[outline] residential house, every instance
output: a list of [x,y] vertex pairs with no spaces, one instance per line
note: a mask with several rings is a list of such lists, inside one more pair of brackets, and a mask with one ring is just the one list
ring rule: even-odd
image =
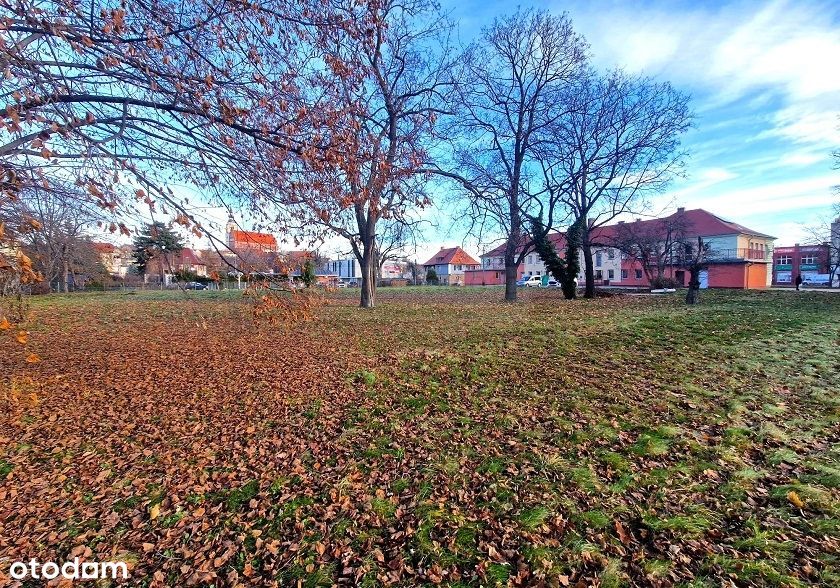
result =
[[[699,236],[710,248],[708,268],[700,273],[701,287],[762,288],[771,285],[771,265],[774,237],[721,218],[703,209],[686,210],[680,207],[674,214],[663,219],[639,220],[633,221],[633,228],[640,229],[656,225],[678,217],[680,221],[680,245],[686,247],[686,242],[695,243]],[[650,283],[640,261],[621,252],[619,248],[622,223],[593,228],[590,234],[593,245],[593,261],[596,284],[633,287],[649,287]],[[504,284],[504,244],[482,255],[482,269],[468,273],[466,284]],[[517,277],[546,274],[546,268],[536,253],[529,253],[517,269]],[[679,255],[674,255],[665,265],[664,276],[684,286],[688,283],[688,271],[678,264]],[[562,256],[565,249],[565,234],[551,232],[549,239]],[[578,277],[580,284],[584,282],[584,262],[581,250],[581,269]]]
[[[505,283],[505,277],[504,254],[506,245],[502,244],[481,256],[482,264],[480,268],[467,272],[466,283],[470,285],[500,285]],[[605,285],[611,283],[620,276],[621,268],[621,255],[617,248],[604,245],[593,246],[593,259],[595,280],[597,284]],[[530,251],[517,268],[517,278],[529,276],[542,276],[548,273],[543,262],[536,252]],[[565,234],[552,232],[547,237],[561,256],[565,255],[566,243]],[[581,284],[584,280],[584,273],[582,252],[580,252],[581,266],[578,278]]]
[[176,280],[176,274],[190,273],[200,277],[208,277],[207,265],[191,248],[185,248],[176,253],[157,254],[148,261],[144,277],[145,283],[155,283],[160,284],[162,279],[164,285],[169,285]]
[[[700,273],[701,288],[711,287],[730,288],[765,288],[771,284],[774,237],[717,216],[703,209],[686,210],[680,207],[675,213],[664,219],[638,220],[633,223],[661,223],[669,220],[680,227],[679,247],[696,243],[699,236],[708,247],[707,268]],[[623,286],[650,286],[649,281],[639,260],[623,256],[620,279],[611,284]],[[680,286],[686,286],[689,279],[688,270],[678,264],[679,254],[675,254],[665,266],[664,276],[673,280]],[[618,234],[618,224],[600,228],[596,238],[602,242],[616,241]]]
[[423,265],[426,270],[434,269],[440,284],[445,285],[465,285],[465,272],[480,269],[481,263],[476,260],[460,247],[457,246],[452,248],[443,248],[435,254]]
[[107,272],[112,276],[121,278],[125,278],[133,262],[133,248],[129,245],[118,246],[111,243],[103,242],[94,242],[93,247],[99,255],[102,263]]

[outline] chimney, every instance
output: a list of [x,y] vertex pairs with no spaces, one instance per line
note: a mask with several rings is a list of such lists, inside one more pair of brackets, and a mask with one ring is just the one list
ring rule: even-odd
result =
[[677,214],[683,214],[685,212],[685,208],[683,207],[679,207],[677,210]]

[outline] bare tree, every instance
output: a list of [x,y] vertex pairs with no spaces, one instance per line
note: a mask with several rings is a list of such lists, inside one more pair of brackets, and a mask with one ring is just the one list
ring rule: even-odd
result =
[[607,245],[593,242],[594,229],[610,222],[620,215],[643,208],[646,195],[662,191],[682,169],[684,153],[680,148],[680,136],[692,124],[688,96],[677,91],[669,85],[615,71],[607,75],[590,72],[580,78],[574,91],[569,94],[568,115],[558,119],[552,129],[551,140],[544,143],[543,149],[549,149],[554,155],[545,159],[552,163],[546,170],[552,190],[561,194],[575,221],[580,223],[586,282],[585,297],[594,297],[593,245]]
[[102,218],[102,212],[95,204],[89,195],[74,187],[54,182],[49,188],[31,184],[18,194],[16,199],[0,209],[0,220],[8,229],[7,237],[19,244],[31,259],[34,267],[51,287],[66,292],[76,281],[73,277],[85,270],[91,271],[95,266],[89,261],[97,257],[91,255],[92,245],[87,235]]
[[624,222],[617,225],[615,234],[608,242],[629,258],[639,262],[650,284],[658,287],[663,285],[666,267],[673,265],[678,253],[677,249],[685,242],[689,222],[683,213],[678,212],[663,218],[656,218],[643,222],[639,219],[633,222]]
[[687,239],[680,242],[679,247],[677,261],[677,265],[688,270],[690,275],[686,300],[686,304],[693,305],[699,301],[700,277],[700,273],[708,267],[708,262],[711,250],[710,244],[704,241],[701,237],[697,237],[696,243]]
[[586,43],[574,32],[569,16],[526,10],[496,20],[464,53],[457,76],[455,113],[448,131],[453,140],[451,164],[446,169],[440,166],[433,171],[458,183],[467,205],[463,215],[471,232],[477,233],[481,240],[486,233],[502,235],[505,240],[505,301],[516,301],[517,268],[533,245],[529,233],[532,218],[544,218],[546,233],[554,223],[554,206],[545,206],[546,193],[540,179],[539,144],[546,131],[564,116],[565,95],[571,82],[579,76],[586,58]]
[[827,257],[826,262],[829,275],[829,285],[833,286],[835,278],[840,274],[840,211],[838,211],[838,216],[833,219],[829,217],[821,220],[815,224],[805,228],[808,235],[808,241],[813,245],[817,245],[825,247]]

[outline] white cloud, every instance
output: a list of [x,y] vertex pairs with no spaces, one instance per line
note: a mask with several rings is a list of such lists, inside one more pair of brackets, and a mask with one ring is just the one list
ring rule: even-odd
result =
[[[758,138],[769,136],[776,136],[788,139],[796,143],[815,143],[824,144],[829,148],[840,144],[840,112],[827,108],[818,102],[811,101],[792,105],[775,112],[772,119],[773,127],[759,134]],[[840,105],[840,96],[837,96],[837,104]]]
[[574,21],[591,43],[596,60],[604,66],[622,65],[631,70],[663,75],[677,83],[713,91],[717,102],[725,104],[762,88],[782,89],[789,98],[799,100],[840,91],[840,31],[834,21],[838,16],[838,5],[834,2],[777,1],[761,3],[749,1],[721,6],[697,7],[687,11],[664,3],[641,6],[590,4],[572,9]]
[[723,216],[741,216],[759,213],[795,213],[800,210],[828,206],[832,203],[831,187],[837,182],[836,176],[827,174],[820,176],[801,178],[770,184],[711,191],[700,199],[693,198],[697,190],[690,189],[676,192],[677,198],[687,206],[697,205]]

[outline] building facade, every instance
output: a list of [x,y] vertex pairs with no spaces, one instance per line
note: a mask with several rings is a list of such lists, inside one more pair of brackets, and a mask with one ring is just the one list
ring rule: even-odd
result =
[[129,270],[133,263],[133,248],[129,245],[118,246],[111,243],[101,242],[94,242],[93,245],[106,271],[112,276],[123,278],[128,274]]
[[336,276],[340,280],[344,282],[361,282],[362,273],[360,264],[354,256],[350,258],[339,259],[327,261],[322,268],[323,271]]
[[177,274],[194,274],[198,277],[208,277],[207,265],[191,248],[185,248],[177,253],[168,253],[155,255],[148,261],[144,275],[144,282],[158,284],[169,285],[176,281]]
[[772,284],[777,285],[795,285],[796,276],[800,275],[803,280],[813,275],[830,273],[829,265],[830,261],[830,248],[828,244],[820,245],[804,245],[796,244],[792,246],[775,247],[773,261]]
[[[622,223],[593,228],[590,233],[593,253],[594,276],[596,285],[606,285],[630,287],[650,287],[649,272],[638,258],[627,254],[623,236],[631,229],[639,234],[656,235],[660,226],[679,226],[679,236],[670,247],[685,246],[689,243],[696,243],[698,236],[708,245],[707,267],[700,275],[701,287],[742,288],[766,288],[772,282],[773,237],[721,218],[703,209],[687,210],[680,208],[672,215],[662,219],[638,220],[626,225]],[[478,271],[468,272],[466,283],[478,285],[504,284],[504,244],[481,256],[482,266]],[[675,252],[664,259],[663,277],[679,286],[687,286],[689,278],[688,271],[678,263],[679,255]],[[517,271],[517,277],[546,274],[546,268],[537,254],[532,252],[527,255]],[[553,233],[548,236],[561,256],[566,246],[564,233]],[[581,268],[577,279],[582,285],[585,281],[583,252],[579,251]]]
[[[481,256],[482,263],[481,268],[467,272],[466,281],[467,285],[501,285],[505,283],[504,257],[505,244],[503,244]],[[593,246],[593,261],[595,281],[597,285],[608,285],[618,279],[621,274],[621,255],[617,248],[605,245]],[[547,270],[539,255],[535,252],[529,252],[517,268],[517,279],[528,276],[546,276]],[[549,233],[548,238],[560,255],[564,256],[566,246],[565,235],[561,233]],[[583,263],[583,254],[582,249],[579,253],[581,266],[578,278],[579,283],[583,283],[585,278]]]
[[475,259],[459,246],[451,248],[442,248],[426,262],[423,265],[426,271],[433,268],[437,276],[438,283],[442,285],[463,285],[467,284],[464,274],[481,268],[481,263]]
[[[772,280],[772,265],[774,237],[724,219],[702,209],[687,210],[680,208],[673,214],[665,218],[633,222],[638,225],[658,223],[679,227],[679,237],[674,246],[683,247],[696,244],[699,237],[709,249],[706,259],[706,268],[699,275],[701,287],[734,288],[753,289],[770,287]],[[638,259],[623,255],[621,278],[615,285],[649,287],[650,283],[642,265]],[[674,281],[677,286],[688,286],[689,271],[672,260],[680,258],[678,254],[664,264],[664,277]],[[617,224],[603,228],[603,240],[618,239],[620,232]]]

